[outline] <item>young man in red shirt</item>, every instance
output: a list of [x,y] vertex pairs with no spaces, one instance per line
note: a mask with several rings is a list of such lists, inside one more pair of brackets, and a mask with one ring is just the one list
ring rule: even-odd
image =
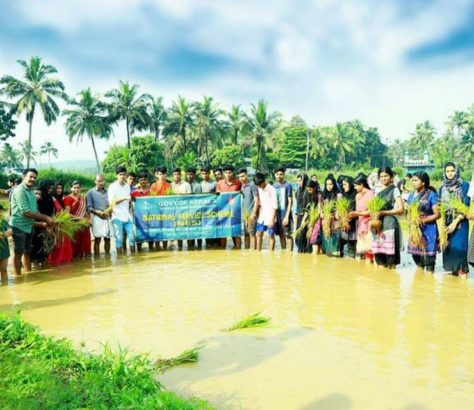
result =
[[[134,200],[138,197],[150,196],[149,178],[147,172],[140,172],[138,175],[138,184],[139,182],[138,188],[135,188],[131,193],[132,200]],[[150,251],[153,250],[153,246],[154,242],[150,240],[148,243]],[[142,243],[137,243],[137,250],[140,251],[142,250]]]
[[[241,182],[234,176],[234,172],[235,168],[231,165],[227,165],[223,167],[224,178],[216,183],[216,193],[235,192],[241,192]],[[233,237],[234,249],[241,249],[241,236],[237,237]],[[220,238],[221,247],[226,248],[227,238]]]

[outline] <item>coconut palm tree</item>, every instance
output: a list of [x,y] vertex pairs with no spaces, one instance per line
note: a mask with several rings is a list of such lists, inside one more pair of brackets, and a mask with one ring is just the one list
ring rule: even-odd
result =
[[433,143],[435,139],[436,131],[435,127],[432,125],[430,121],[424,121],[426,122],[416,124],[415,132],[411,134],[410,144],[415,150],[422,151],[426,151],[431,156],[431,148]]
[[147,99],[150,99],[146,94],[138,95],[138,90],[139,86],[136,84],[131,85],[127,82],[119,81],[119,88],[111,90],[104,95],[110,99],[109,110],[111,120],[115,121],[124,120],[126,124],[127,142],[127,147],[130,148],[130,135],[136,130],[142,130],[147,128],[148,121],[147,110]]
[[18,155],[18,159],[21,163],[26,162],[25,168],[29,168],[30,164],[30,162],[32,162],[36,163],[36,159],[37,153],[33,148],[30,143],[29,140],[25,140],[25,141],[20,143],[19,146]]
[[53,155],[56,159],[58,156],[58,149],[54,146],[52,142],[46,141],[40,148],[40,155],[47,155],[48,157],[48,161],[50,169],[51,167],[51,155]]
[[180,150],[181,154],[185,154],[187,150],[187,136],[188,130],[191,130],[195,124],[195,115],[192,103],[187,102],[185,98],[179,96],[177,101],[173,103],[169,111],[167,120],[162,132],[165,136],[170,138],[171,141],[180,139]]
[[277,112],[270,112],[268,109],[268,103],[263,100],[259,100],[257,104],[251,104],[251,107],[249,119],[249,125],[254,142],[256,145],[257,155],[256,164],[256,168],[264,170],[266,169],[266,150],[267,144],[274,136],[281,123],[281,115]]
[[345,163],[345,159],[346,155],[354,152],[355,146],[358,140],[358,138],[356,134],[350,126],[346,123],[337,122],[335,126],[331,128],[328,137],[329,147],[333,149],[336,153],[338,158],[338,169],[341,169],[343,164]]
[[203,102],[195,102],[193,106],[196,118],[195,125],[198,137],[198,156],[201,160],[204,155],[205,157],[205,162],[209,165],[209,156],[208,147],[210,142],[214,142],[214,145],[219,145],[215,139],[221,136],[220,130],[221,126],[220,118],[224,113],[224,111],[218,108],[212,97],[204,96]]
[[92,145],[96,161],[98,172],[100,172],[100,165],[95,144],[95,138],[109,138],[113,131],[112,126],[107,114],[107,104],[100,100],[99,96],[93,94],[90,87],[79,92],[78,97],[70,101],[71,108],[63,111],[63,115],[67,117],[66,122],[66,132],[71,142],[74,137],[81,142],[84,135],[88,136]]
[[308,156],[314,159],[322,158],[328,151],[328,143],[323,127],[316,127],[314,128],[307,128],[307,137],[309,137],[309,147],[307,148],[308,152],[307,152],[305,169],[307,170],[308,166]]
[[[57,73],[57,69],[53,65],[44,64],[40,57],[35,56],[30,58],[28,62],[24,60],[17,60],[24,70],[23,79],[18,79],[10,75],[5,75],[0,78],[0,84],[4,85],[0,90],[0,94],[6,95],[12,99],[16,99],[15,104],[15,111],[19,114],[25,112],[27,121],[29,125],[28,146],[32,147],[32,128],[35,111],[39,106],[43,114],[44,121],[49,125],[56,120],[60,112],[60,110],[55,98],[66,100],[67,97],[64,91],[64,84],[58,79],[50,76]],[[27,153],[26,160],[26,166],[29,167],[31,158],[31,153]]]
[[153,133],[155,137],[155,141],[158,141],[163,127],[166,121],[167,117],[167,112],[163,104],[163,97],[158,97],[154,98],[154,97],[150,95],[146,95],[145,98],[147,104],[147,108],[146,108],[148,128]]
[[5,143],[2,148],[0,155],[0,163],[3,168],[18,168],[22,166],[22,164],[18,156],[19,155],[18,150],[14,149],[9,143]]
[[455,111],[454,114],[449,117],[447,124],[449,130],[452,131],[456,131],[457,137],[461,137],[463,133],[469,124],[469,117],[467,113],[462,111]]
[[248,118],[245,112],[242,110],[240,105],[232,105],[231,110],[227,114],[227,126],[231,137],[231,141],[233,145],[238,145],[239,141],[239,136],[248,129]]

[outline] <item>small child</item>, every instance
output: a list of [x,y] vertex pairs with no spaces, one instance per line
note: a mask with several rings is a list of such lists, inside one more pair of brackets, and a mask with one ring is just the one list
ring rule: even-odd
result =
[[0,272],[2,281],[7,281],[7,269],[8,261],[10,254],[8,238],[12,236],[12,231],[5,219],[3,219],[4,215],[3,214],[4,209],[0,204]]

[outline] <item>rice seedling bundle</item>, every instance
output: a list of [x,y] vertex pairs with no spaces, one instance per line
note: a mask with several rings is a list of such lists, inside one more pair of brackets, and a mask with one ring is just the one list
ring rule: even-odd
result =
[[158,370],[162,372],[169,368],[183,364],[190,363],[194,363],[198,361],[199,355],[199,351],[201,347],[186,350],[176,357],[168,359],[160,359],[156,360],[155,364]]
[[386,205],[386,201],[378,196],[374,196],[368,203],[368,210],[370,214],[370,227],[372,232],[379,233],[382,227],[382,223],[379,217],[379,213]]
[[449,203],[449,207],[454,210],[458,213],[470,219],[474,218],[474,203],[469,206],[466,205],[463,200],[460,199],[456,197],[457,198],[452,198]]
[[66,211],[62,211],[53,217],[53,227],[48,228],[52,233],[56,239],[56,241],[61,240],[66,237],[73,241],[75,233],[86,228],[89,226],[89,222],[86,220],[78,220],[72,215]]
[[445,203],[441,203],[440,208],[440,214],[441,216],[439,220],[439,241],[441,250],[444,251],[446,248],[448,244],[448,238],[446,222],[446,215],[448,207],[449,206]]
[[323,216],[322,218],[322,222],[323,232],[326,237],[330,235],[331,233],[331,220],[335,205],[334,201],[328,201],[323,204],[322,211]]
[[319,216],[319,210],[317,205],[313,204],[309,208],[308,212],[308,216],[307,223],[308,227],[307,234],[307,238],[309,241],[312,235],[313,231],[313,230],[318,220]]
[[271,318],[269,317],[262,316],[260,312],[256,313],[248,316],[242,319],[226,330],[230,332],[235,330],[248,328],[252,328],[261,327],[266,325],[270,322]]
[[351,203],[349,199],[344,197],[339,199],[336,202],[336,210],[338,217],[341,222],[341,226],[344,231],[348,231],[350,227],[349,220],[350,205]]
[[410,245],[416,248],[424,250],[425,248],[425,244],[421,228],[422,221],[421,218],[421,212],[420,205],[419,201],[412,201],[408,206],[407,211],[409,226],[409,241]]

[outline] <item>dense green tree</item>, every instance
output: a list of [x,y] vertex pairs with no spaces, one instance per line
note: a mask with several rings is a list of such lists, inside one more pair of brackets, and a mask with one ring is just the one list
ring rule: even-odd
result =
[[79,93],[77,99],[73,99],[69,101],[70,108],[63,111],[63,115],[66,116],[66,132],[71,142],[75,137],[78,142],[82,141],[83,136],[86,135],[90,140],[93,148],[98,172],[100,173],[100,164],[95,143],[95,138],[108,139],[112,133],[112,127],[108,117],[106,104],[100,100],[99,96],[93,94],[89,87]]
[[283,136],[279,152],[280,161],[282,166],[293,168],[302,168],[305,166],[307,139],[307,132],[311,132],[308,128],[299,126],[297,127],[290,126],[283,129]]
[[110,99],[109,110],[111,120],[116,121],[124,120],[126,125],[127,141],[127,147],[130,148],[130,135],[136,130],[143,130],[147,128],[150,120],[147,113],[147,101],[150,97],[145,94],[138,95],[139,86],[136,84],[130,85],[130,82],[119,81],[119,84],[118,88],[111,90],[104,95]]
[[8,143],[2,145],[2,149],[0,152],[0,164],[3,169],[8,168],[21,168],[22,164],[19,158],[19,152],[15,149]]
[[244,164],[244,158],[241,149],[238,145],[228,145],[219,150],[214,151],[212,158],[212,166],[222,166],[227,164],[231,164],[238,168],[242,167]]
[[[0,84],[4,86],[0,90],[0,94],[6,95],[11,99],[15,99],[14,105],[15,111],[19,114],[25,112],[27,121],[29,126],[28,141],[28,147],[32,147],[32,127],[36,108],[39,107],[43,114],[44,121],[49,125],[56,120],[61,111],[55,99],[61,99],[65,100],[67,97],[64,91],[64,84],[58,79],[51,76],[57,73],[57,69],[53,65],[44,64],[41,57],[31,57],[29,61],[21,60],[17,62],[24,68],[23,79],[18,79],[10,75],[5,75],[0,78]],[[26,167],[30,167],[31,153],[26,153]]]
[[7,139],[15,136],[15,129],[17,125],[17,121],[14,118],[14,108],[10,105],[0,101],[0,141],[6,141]]

